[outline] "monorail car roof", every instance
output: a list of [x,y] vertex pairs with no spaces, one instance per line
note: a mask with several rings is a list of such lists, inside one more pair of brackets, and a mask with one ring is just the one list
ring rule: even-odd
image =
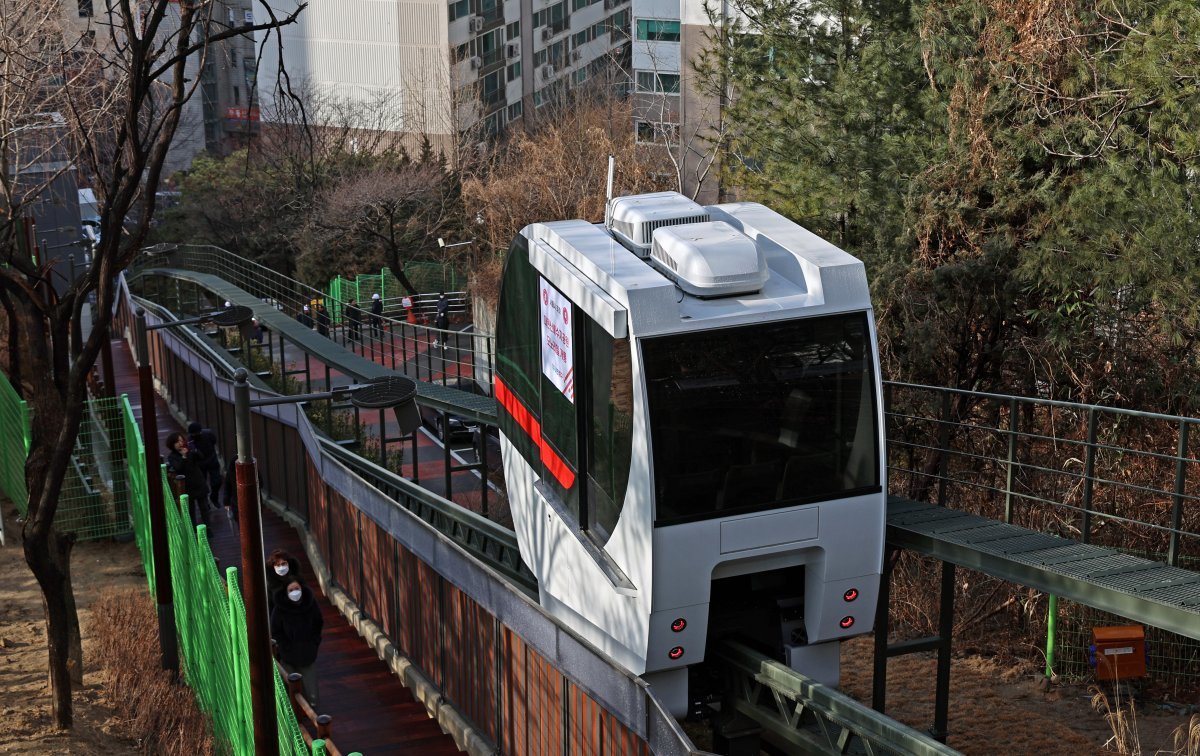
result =
[[[753,240],[763,253],[770,273],[762,289],[756,293],[706,299],[687,294],[665,276],[620,243],[604,225],[575,220],[531,224],[522,232],[531,242],[530,255],[535,267],[562,289],[598,289],[607,297],[593,293],[591,299],[612,299],[592,309],[593,317],[605,322],[600,314],[622,309],[631,314],[630,325],[640,335],[678,330],[683,322],[726,320],[730,325],[801,308],[808,314],[869,310],[871,304],[863,262],[779,214],[757,203],[733,203],[706,207],[713,221],[724,221]],[[547,264],[550,258],[570,265],[557,271]]]

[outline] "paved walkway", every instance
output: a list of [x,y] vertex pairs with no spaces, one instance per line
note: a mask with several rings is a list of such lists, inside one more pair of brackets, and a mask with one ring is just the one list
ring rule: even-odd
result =
[[[423,704],[417,701],[329,602],[315,581],[296,532],[269,509],[263,508],[264,545],[267,552],[275,548],[285,549],[300,562],[302,572],[320,603],[325,621],[325,627],[319,662],[322,705],[321,712],[333,716],[333,738],[342,752],[360,751],[366,756],[381,754],[458,754],[454,741],[429,718]],[[136,369],[129,347],[124,341],[112,341],[117,395],[128,394],[134,414],[140,424],[142,412]],[[231,523],[213,522],[211,546],[221,566],[240,566],[240,542],[237,530]],[[156,394],[155,403],[159,428],[158,447],[165,450],[165,439],[171,432],[183,430],[174,420],[164,400]]]

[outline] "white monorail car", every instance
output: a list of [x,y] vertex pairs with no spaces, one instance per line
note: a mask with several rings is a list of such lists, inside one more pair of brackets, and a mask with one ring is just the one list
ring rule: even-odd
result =
[[885,533],[884,446],[875,328],[863,263],[764,206],[750,202],[703,207],[675,192],[612,198],[602,225],[577,220],[531,224],[513,241],[503,277],[497,328],[495,386],[506,480],[522,557],[539,580],[541,605],[621,664],[650,681],[678,715],[688,708],[688,667],[702,661],[708,641],[736,632],[820,681],[837,684],[838,640],[872,630]]

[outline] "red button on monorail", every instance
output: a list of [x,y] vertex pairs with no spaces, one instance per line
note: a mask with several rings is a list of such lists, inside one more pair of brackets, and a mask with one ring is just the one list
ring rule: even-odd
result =
[[671,626],[672,632],[681,632],[686,628],[687,624],[686,619],[682,618],[677,618],[672,622]]
[[852,616],[845,616],[840,620],[839,624],[842,629],[848,629],[855,624],[855,618]]
[[859,596],[859,591],[855,588],[851,588],[846,591],[843,595],[844,601],[848,602],[852,602],[856,600]]
[[678,660],[683,656],[684,652],[684,648],[681,646],[676,646],[669,650],[668,655],[671,660]]

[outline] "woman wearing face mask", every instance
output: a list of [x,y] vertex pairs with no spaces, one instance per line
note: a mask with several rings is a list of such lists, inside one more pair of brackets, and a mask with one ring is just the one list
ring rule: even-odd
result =
[[287,671],[301,674],[305,697],[314,710],[319,712],[318,703],[318,684],[316,661],[323,625],[321,610],[309,588],[295,578],[286,583],[285,593],[278,596],[271,614],[270,626],[272,637],[277,644],[279,661]]
[[297,560],[281,549],[276,549],[271,552],[267,559],[266,566],[267,590],[269,607],[273,607],[277,601],[279,593],[283,592],[290,581],[302,579]]

